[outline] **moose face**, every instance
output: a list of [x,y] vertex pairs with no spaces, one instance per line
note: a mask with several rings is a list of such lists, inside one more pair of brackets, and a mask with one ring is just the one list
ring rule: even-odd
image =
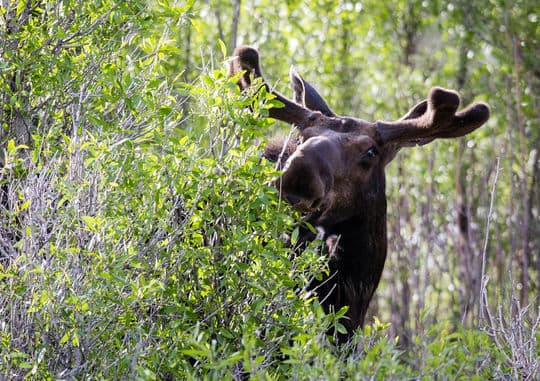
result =
[[286,161],[283,167],[283,173],[276,183],[284,198],[293,206],[303,212],[321,212],[321,218],[329,217],[328,211],[340,210],[342,219],[352,212],[353,205],[350,201],[359,199],[358,193],[365,192],[372,176],[382,175],[381,147],[370,137],[353,131],[348,133],[326,130],[319,134],[309,137],[309,132],[303,135],[306,140],[300,144]]

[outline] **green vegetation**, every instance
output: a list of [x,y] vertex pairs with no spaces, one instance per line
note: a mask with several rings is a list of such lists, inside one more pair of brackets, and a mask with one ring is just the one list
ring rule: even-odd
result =
[[[540,7],[537,1],[404,1],[365,1],[321,0],[314,2],[227,1],[131,1],[18,0],[2,2],[0,12],[0,379],[233,379],[413,379],[538,379],[540,370],[539,290],[540,286],[540,98]],[[305,286],[327,266],[316,242],[298,257],[284,247],[283,233],[294,234],[298,218],[268,183],[278,174],[261,156],[265,141],[277,132],[285,135],[289,128],[264,117],[272,103],[264,93],[242,95],[227,74],[227,58],[238,43],[258,45],[268,79],[284,92],[288,65],[292,63],[329,98],[335,111],[367,119],[395,119],[427,94],[430,86],[439,85],[460,91],[466,104],[473,99],[488,101],[494,114],[488,124],[466,138],[403,151],[387,171],[389,218],[389,257],[367,326],[348,345],[337,346],[327,332],[345,311],[326,316]]]

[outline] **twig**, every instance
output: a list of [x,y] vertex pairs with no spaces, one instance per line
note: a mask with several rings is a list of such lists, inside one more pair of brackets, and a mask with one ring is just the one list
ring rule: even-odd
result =
[[479,299],[480,303],[479,303],[478,326],[484,319],[484,313],[485,307],[484,300],[482,296],[487,284],[488,278],[485,273],[486,264],[487,250],[489,239],[489,235],[492,215],[493,211],[495,195],[496,187],[500,171],[500,159],[498,156],[496,159],[496,166],[495,177],[492,186],[490,198],[490,207],[488,213],[485,231],[485,235],[483,248],[482,253],[481,280]]

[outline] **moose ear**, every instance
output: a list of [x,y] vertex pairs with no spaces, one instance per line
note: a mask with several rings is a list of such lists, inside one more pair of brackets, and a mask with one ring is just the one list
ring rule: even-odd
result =
[[313,111],[319,111],[323,114],[330,117],[336,116],[336,114],[332,111],[324,100],[314,88],[297,73],[293,66],[290,70],[290,82],[294,97],[294,101],[299,104]]

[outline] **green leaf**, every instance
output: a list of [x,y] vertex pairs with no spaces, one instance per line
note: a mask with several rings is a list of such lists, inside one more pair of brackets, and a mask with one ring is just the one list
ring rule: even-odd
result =
[[296,227],[292,232],[291,234],[290,241],[293,246],[297,243],[299,235],[299,227]]
[[59,342],[60,345],[63,345],[69,340],[70,336],[70,332],[66,332],[62,337]]
[[15,152],[16,148],[15,143],[13,139],[11,139],[8,141],[7,148],[8,153],[12,153]]
[[220,39],[218,39],[217,43],[218,43],[222,56],[224,59],[228,56],[227,52],[227,48],[225,43]]

